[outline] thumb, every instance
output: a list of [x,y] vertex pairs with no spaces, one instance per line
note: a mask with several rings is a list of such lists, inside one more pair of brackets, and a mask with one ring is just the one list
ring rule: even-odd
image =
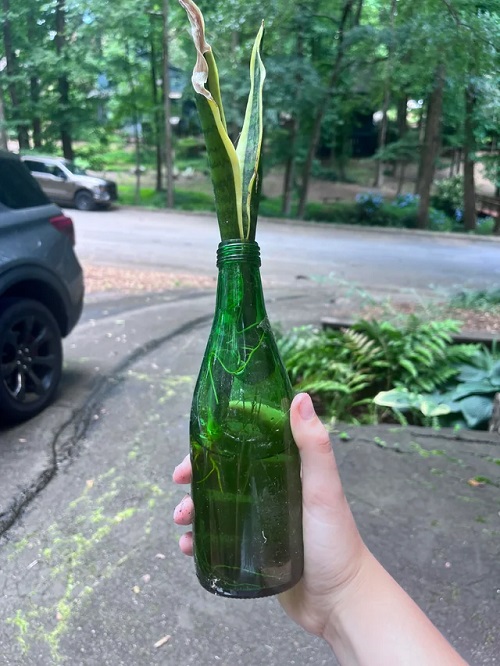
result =
[[310,396],[305,393],[299,393],[294,399],[291,406],[290,419],[293,436],[300,453],[302,465],[302,486],[304,505],[306,509],[314,506],[333,507],[343,495],[343,491],[328,433],[326,429],[316,414]]

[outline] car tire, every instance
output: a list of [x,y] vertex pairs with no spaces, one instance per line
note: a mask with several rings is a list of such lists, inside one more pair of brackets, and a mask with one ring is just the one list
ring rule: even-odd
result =
[[87,211],[91,211],[95,209],[96,205],[91,193],[86,190],[81,190],[76,193],[74,200],[75,206],[78,210]]
[[54,398],[61,378],[63,355],[60,329],[54,317],[46,307],[35,301],[26,299],[18,300],[10,299],[3,302],[0,308],[0,412],[2,421],[17,422],[31,418],[45,408]]

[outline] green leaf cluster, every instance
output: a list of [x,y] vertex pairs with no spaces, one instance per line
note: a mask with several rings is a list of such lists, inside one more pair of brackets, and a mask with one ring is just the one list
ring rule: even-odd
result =
[[475,290],[463,290],[452,296],[449,302],[450,307],[455,308],[459,308],[481,310],[496,310],[500,309],[500,287],[492,287],[494,288]]
[[378,394],[374,400],[375,404],[391,408],[399,415],[409,412],[417,421],[430,422],[444,426],[466,427],[474,429],[485,427],[492,415],[494,395],[500,391],[500,357],[483,347],[471,357],[468,363],[457,365],[458,374],[439,391],[426,394],[411,391],[401,386]]
[[380,416],[373,401],[377,394],[395,387],[416,394],[431,393],[453,381],[460,372],[460,364],[472,361],[479,349],[478,345],[452,345],[452,334],[458,332],[460,326],[456,321],[429,322],[412,315],[403,320],[400,325],[387,321],[358,321],[351,328],[342,330],[323,330],[310,327],[296,328],[279,339],[280,351],[294,387],[314,394],[332,417],[343,422],[376,422]]

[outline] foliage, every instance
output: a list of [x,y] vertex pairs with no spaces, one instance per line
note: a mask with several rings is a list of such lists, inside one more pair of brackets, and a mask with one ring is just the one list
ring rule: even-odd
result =
[[500,355],[491,352],[483,346],[467,361],[457,366],[458,373],[453,377],[453,381],[446,382],[441,390],[424,394],[415,392],[401,386],[391,390],[379,393],[374,399],[375,404],[392,408],[399,415],[410,413],[414,420],[427,424],[431,423],[446,426],[477,428],[485,428],[492,414],[495,394],[500,391]]
[[196,137],[187,136],[179,138],[176,144],[176,155],[182,159],[197,158],[206,153],[206,148],[203,142]]
[[[416,228],[419,197],[410,193],[398,196],[391,201],[386,201],[382,195],[377,193],[361,193],[356,195],[354,204],[341,202],[325,206],[310,204],[307,210],[306,219],[313,219],[319,221],[326,221],[347,224],[356,224],[372,226],[403,228]],[[453,220],[449,218],[441,211],[430,208],[430,229],[440,231],[451,231],[453,227]]]
[[463,290],[452,296],[449,302],[450,307],[457,308],[480,310],[500,309],[500,287],[491,287],[493,288],[474,290]]
[[[213,195],[200,192],[195,192],[177,187],[175,188],[176,206],[179,210],[200,211],[215,211]],[[160,208],[164,207],[165,197],[163,192],[158,192],[153,187],[141,188],[139,204],[146,207],[153,208]],[[121,204],[126,205],[132,205],[135,201],[135,186],[131,185],[120,185],[119,190],[119,199]]]
[[463,199],[464,195],[463,182],[461,176],[454,176],[454,177],[441,180],[437,182],[431,199],[433,207],[458,220],[461,219],[461,215],[463,206]]
[[[500,17],[497,0],[479,6],[475,0],[398,0],[396,12],[391,16],[390,3],[379,0],[319,0],[315,4],[274,0],[263,5],[260,0],[231,0],[223,4],[201,0],[208,30],[217,30],[216,52],[225,89],[225,118],[229,137],[235,143],[244,120],[247,98],[248,55],[261,19],[266,21],[265,57],[269,83],[266,93],[266,146],[270,164],[292,166],[303,170],[316,134],[320,137],[317,151],[311,164],[311,174],[334,181],[349,179],[347,160],[350,154],[373,155],[376,130],[370,117],[382,108],[387,93],[390,124],[386,144],[374,158],[400,165],[420,161],[428,107],[437,62],[447,65],[442,118],[443,142],[448,154],[464,147],[465,89],[471,84],[475,94],[474,116],[475,158],[483,161],[488,176],[496,186],[500,181],[500,101],[499,70]],[[24,133],[29,145],[21,147],[61,153],[61,129],[70,130],[77,155],[94,168],[117,166],[105,158],[98,134],[112,138],[125,133],[137,143],[137,160],[144,163],[151,149],[159,160],[164,152],[162,20],[163,4],[158,0],[125,0],[112,6],[95,0],[4,0],[0,10],[3,27],[3,49],[6,65],[0,76],[6,117],[3,124],[11,140]],[[175,133],[198,132],[193,101],[195,96],[186,84],[191,66],[192,45],[183,10],[175,3],[170,3],[168,37],[170,59],[179,83],[172,104],[172,116],[179,119]],[[455,198],[453,206],[434,205],[452,219],[463,204]],[[61,100],[60,83],[65,76],[68,84],[68,101]],[[405,118],[396,118],[406,101],[412,101]],[[485,233],[493,226],[490,220],[480,224],[479,233]],[[185,160],[190,147],[180,144],[178,154]],[[319,109],[324,115],[318,132],[314,125]],[[64,28],[57,24],[58,9],[63,8]],[[433,226],[442,226],[434,214]]]
[[391,203],[392,206],[396,206],[398,208],[406,208],[415,206],[418,206],[419,196],[415,194],[408,193],[404,194],[399,194]]
[[413,315],[401,321],[401,325],[397,326],[389,321],[358,321],[350,328],[339,331],[323,330],[307,327],[295,329],[279,339],[279,347],[292,382],[297,390],[306,390],[318,397],[329,414],[342,421],[372,421],[376,418],[372,399],[381,391],[386,391],[394,387],[404,387],[412,393],[432,392],[444,385],[459,373],[458,365],[472,358],[478,349],[476,345],[453,345],[451,335],[459,330],[459,323],[449,320],[442,322],[426,322]]

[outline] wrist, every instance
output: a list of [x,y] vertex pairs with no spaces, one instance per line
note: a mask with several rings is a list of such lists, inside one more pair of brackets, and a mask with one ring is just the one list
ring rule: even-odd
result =
[[461,658],[418,606],[397,583],[370,552],[366,549],[356,575],[337,594],[333,608],[323,634],[342,666],[386,666],[390,664],[417,666],[424,664],[439,664],[443,666],[466,666],[466,662]]
[[356,622],[363,613],[363,609],[372,592],[372,582],[379,576],[381,572],[386,573],[382,566],[363,543],[363,549],[349,579],[337,590],[332,605],[332,609],[322,635],[336,655],[340,656],[345,650],[350,651],[345,643],[349,642],[351,624]]

